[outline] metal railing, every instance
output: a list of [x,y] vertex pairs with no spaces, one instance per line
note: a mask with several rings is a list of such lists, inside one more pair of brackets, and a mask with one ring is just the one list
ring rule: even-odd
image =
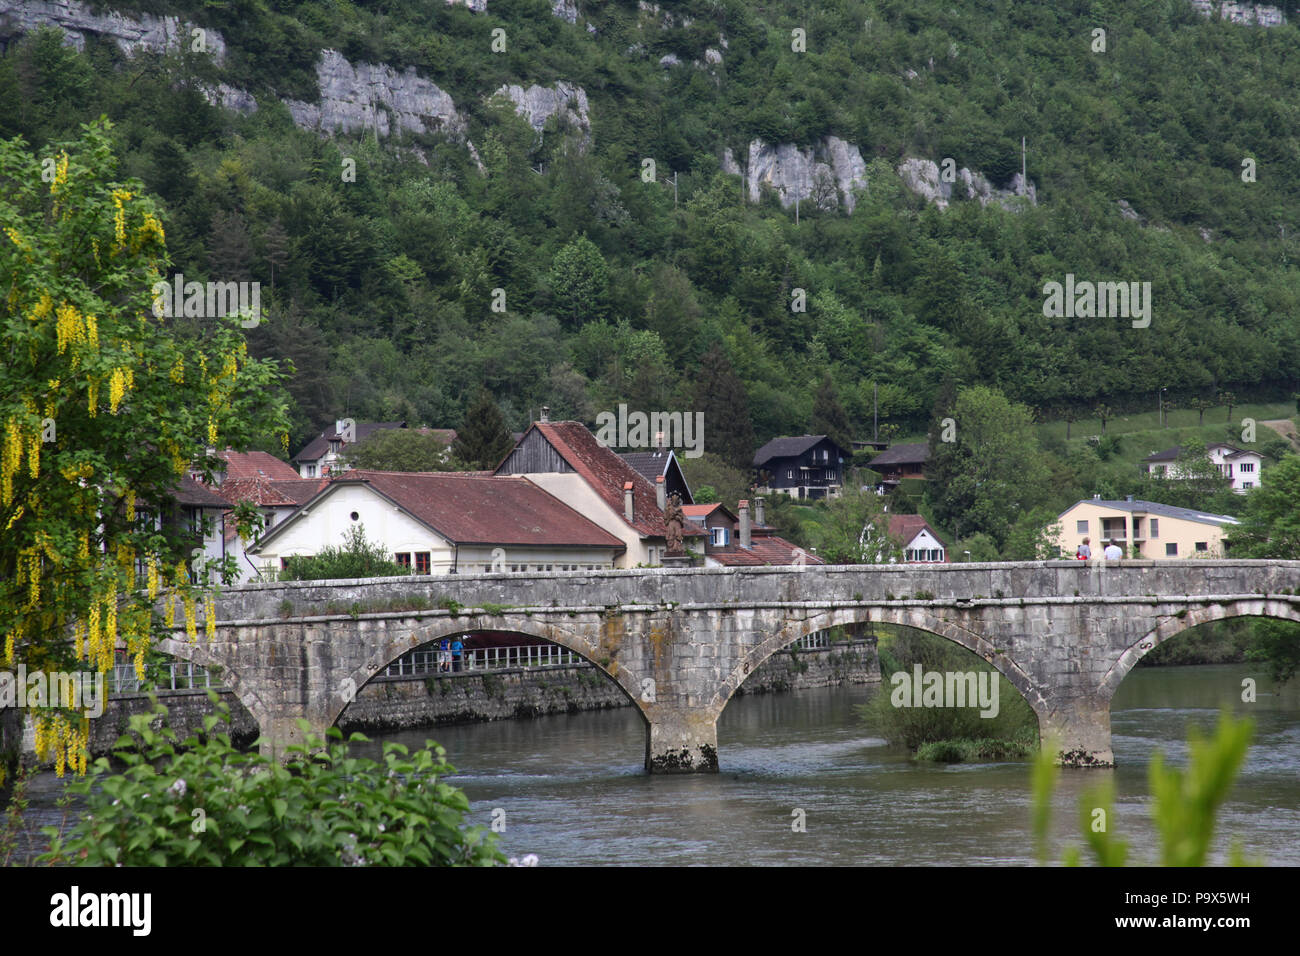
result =
[[[462,653],[459,672],[528,668],[593,666],[572,650],[556,645],[530,645],[468,649]],[[437,649],[423,649],[409,652],[388,666],[379,676],[394,677],[439,673],[441,669]],[[449,666],[455,668],[454,658]]]
[[830,647],[830,638],[829,633],[823,631],[808,635],[788,646],[792,649],[807,650],[826,648]]
[[[149,667],[153,680],[153,688],[160,691],[218,688],[225,686],[203,667],[192,662],[172,661]],[[108,694],[113,695],[141,693],[149,681],[141,681],[138,677],[134,665],[130,663],[117,663],[108,677]]]

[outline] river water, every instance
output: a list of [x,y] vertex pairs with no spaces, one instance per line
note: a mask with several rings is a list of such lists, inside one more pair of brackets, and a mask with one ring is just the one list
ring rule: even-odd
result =
[[[458,772],[453,781],[471,798],[473,823],[504,822],[503,847],[509,855],[537,854],[542,865],[646,864],[659,865],[958,865],[1035,863],[1030,826],[1029,768],[1026,762],[947,765],[916,763],[903,749],[889,746],[854,710],[881,685],[742,696],[729,703],[718,726],[720,771],[717,775],[652,776],[643,772],[645,726],[631,709],[447,727],[375,737],[417,746],[430,736],[443,745]],[[1233,840],[1270,865],[1300,865],[1300,679],[1276,689],[1254,666],[1137,668],[1122,684],[1111,709],[1116,769],[1063,771],[1054,800],[1052,859],[1059,861],[1066,845],[1081,844],[1077,808],[1084,791],[1109,778],[1117,790],[1110,831],[1130,841],[1132,862],[1158,862],[1158,836],[1148,814],[1147,761],[1160,748],[1171,765],[1185,766],[1189,726],[1212,730],[1221,704],[1255,718],[1255,742],[1219,822],[1214,860],[1222,863]],[[1258,680],[1257,702],[1240,702],[1243,676]]]
[[[377,736],[364,749],[376,755],[386,739],[417,747],[430,737],[442,744],[458,773],[448,780],[465,790],[472,802],[471,823],[505,822],[502,846],[510,856],[538,855],[541,865],[958,865],[1035,863],[1030,827],[1029,767],[1026,761],[943,766],[912,761],[903,749],[889,746],[855,711],[880,684],[738,697],[728,705],[719,721],[719,774],[652,777],[644,772],[645,726],[632,709],[443,727]],[[1212,728],[1222,704],[1255,719],[1255,737],[1245,766],[1219,819],[1214,862],[1224,862],[1232,840],[1269,865],[1300,865],[1300,678],[1277,689],[1249,665],[1138,668],[1125,679],[1111,708],[1115,770],[1063,770],[1055,796],[1051,858],[1058,862],[1065,846],[1082,843],[1078,821],[1079,798],[1098,782],[1113,779],[1116,795],[1110,831],[1130,841],[1132,862],[1158,861],[1157,834],[1148,815],[1146,764],[1158,748],[1173,766],[1185,766],[1188,727]],[[33,828],[60,822],[54,804],[60,785],[50,773],[32,781],[27,824]],[[1243,677],[1258,680],[1257,702],[1240,702]]]

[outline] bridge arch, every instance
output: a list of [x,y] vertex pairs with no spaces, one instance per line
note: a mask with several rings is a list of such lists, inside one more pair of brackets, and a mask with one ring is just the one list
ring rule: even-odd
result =
[[1261,597],[1203,604],[1161,612],[1158,624],[1125,650],[1104,676],[1099,689],[1107,701],[1111,699],[1123,680],[1139,661],[1158,646],[1183,632],[1207,623],[1241,617],[1265,617],[1300,623],[1300,606],[1295,598],[1289,600]]
[[788,617],[783,627],[748,653],[726,679],[711,702],[715,716],[719,715],[747,677],[774,655],[805,636],[835,627],[871,623],[905,626],[946,639],[976,654],[990,664],[1013,685],[1041,722],[1048,712],[1048,705],[1043,693],[1019,664],[968,627],[942,618],[924,607],[877,607],[838,608],[817,612],[803,618]]
[[444,638],[486,631],[514,633],[548,642],[568,649],[606,675],[632,703],[648,728],[650,721],[645,705],[638,697],[640,688],[633,675],[612,661],[608,667],[599,663],[599,644],[585,636],[592,626],[585,622],[571,626],[538,622],[526,617],[512,616],[508,618],[484,616],[422,620],[412,627],[393,629],[392,633],[376,645],[365,663],[353,669],[337,687],[332,689],[323,715],[326,726],[334,725],[357,692],[392,663],[411,651]]
[[240,669],[229,666],[229,662],[209,648],[206,641],[201,638],[195,643],[174,638],[165,638],[154,647],[158,651],[178,659],[199,665],[210,671],[219,670],[224,685],[248,711],[260,729],[268,728],[273,711],[259,693],[257,688],[240,673]]

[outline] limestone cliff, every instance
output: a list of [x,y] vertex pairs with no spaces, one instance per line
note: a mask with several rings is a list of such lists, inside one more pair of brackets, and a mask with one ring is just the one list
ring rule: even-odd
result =
[[[110,38],[127,56],[142,52],[179,52],[183,49],[191,49],[200,36],[203,48],[219,65],[225,61],[225,41],[219,32],[180,21],[178,17],[156,17],[146,13],[133,18],[116,12],[96,13],[88,6],[75,0],[0,0],[0,39],[8,39],[49,26],[62,30],[67,43],[80,51],[84,49],[87,34]],[[194,35],[194,30],[201,30],[201,36]]]
[[297,126],[325,133],[373,131],[383,138],[394,132],[443,132],[461,140],[467,126],[450,96],[430,81],[421,77],[411,67],[401,73],[384,64],[351,63],[337,51],[325,50],[316,66],[321,99],[318,104],[287,99],[286,104]]
[[907,158],[898,168],[898,174],[907,188],[942,209],[947,207],[954,195],[986,205],[992,201],[1007,205],[1023,196],[1032,204],[1036,204],[1036,188],[1031,180],[1022,190],[1023,180],[1019,173],[1014,174],[1007,189],[996,188],[981,174],[965,168],[955,171],[955,182],[944,181],[939,167],[934,161],[917,158]]
[[535,85],[525,88],[519,85],[504,85],[496,91],[496,95],[505,96],[514,103],[516,112],[528,121],[531,127],[540,134],[548,120],[558,115],[571,129],[579,130],[584,141],[591,141],[591,125],[587,95],[582,87],[561,81],[550,87]]
[[856,204],[856,191],[866,186],[866,165],[857,147],[834,136],[827,136],[813,147],[801,149],[789,143],[772,145],[756,138],[749,144],[746,168],[742,172],[729,149],[723,155],[723,171],[745,175],[748,197],[751,202],[759,202],[764,185],[774,190],[784,208],[811,200],[820,208],[829,210],[841,207],[851,214]]

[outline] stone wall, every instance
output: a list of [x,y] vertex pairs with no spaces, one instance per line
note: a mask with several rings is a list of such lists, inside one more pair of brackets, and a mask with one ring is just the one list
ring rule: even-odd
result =
[[[110,754],[118,738],[128,730],[130,716],[149,711],[150,705],[148,697],[143,695],[126,695],[110,698],[101,718],[91,723],[91,753],[95,756]],[[168,708],[168,723],[181,741],[194,734],[203,733],[203,717],[214,713],[205,691],[176,691],[160,696],[160,702]],[[218,692],[223,703],[230,707],[232,723],[228,726],[222,725],[217,729],[230,734],[237,746],[251,745],[258,735],[258,727],[251,715],[230,691]]]

